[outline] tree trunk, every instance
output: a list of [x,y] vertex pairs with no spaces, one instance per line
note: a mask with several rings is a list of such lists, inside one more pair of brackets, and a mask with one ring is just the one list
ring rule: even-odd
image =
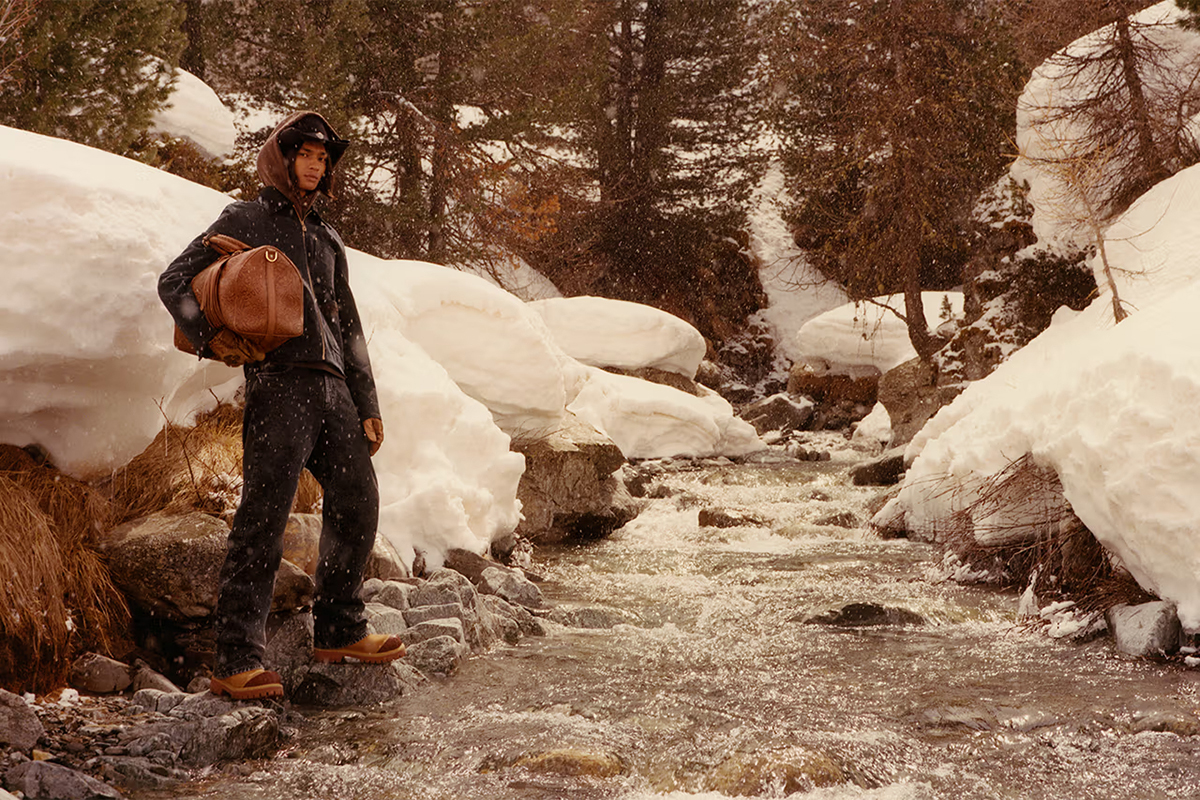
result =
[[1121,15],[1116,19],[1117,47],[1123,78],[1129,93],[1131,120],[1138,141],[1138,152],[1149,184],[1153,185],[1168,177],[1170,173],[1163,162],[1154,138],[1152,123],[1144,88],[1138,68],[1138,60],[1130,29],[1128,17]]

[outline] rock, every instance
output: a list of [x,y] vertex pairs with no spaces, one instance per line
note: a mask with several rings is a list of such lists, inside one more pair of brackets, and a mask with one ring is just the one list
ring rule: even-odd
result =
[[68,680],[73,687],[92,694],[110,694],[125,691],[132,683],[130,665],[96,653],[85,653],[75,660],[71,667]]
[[480,603],[489,609],[495,617],[508,619],[516,624],[520,635],[535,636],[545,636],[545,631],[540,620],[532,615],[529,610],[518,604],[513,604],[496,595],[484,595],[479,596]]
[[956,397],[964,387],[960,384],[941,386],[936,385],[932,367],[917,357],[890,370],[879,380],[878,399],[886,408],[892,424],[891,446],[896,447],[905,446],[937,411]]
[[795,399],[787,393],[779,393],[750,404],[740,411],[739,415],[753,426],[760,435],[773,431],[779,431],[786,434],[796,430],[807,430],[815,417],[815,404],[805,396]]
[[586,629],[610,629],[620,624],[634,624],[638,621],[630,614],[622,610],[594,606],[567,608],[559,606],[551,610],[548,617],[551,621],[565,626]]
[[838,527],[847,528],[856,528],[861,525],[856,515],[848,511],[842,511],[829,514],[817,519],[814,524],[820,526]]
[[121,794],[110,786],[94,778],[61,765],[46,761],[29,761],[17,765],[8,770],[5,776],[5,784],[21,794],[28,800],[103,800],[107,798],[122,798]]
[[924,709],[916,714],[916,720],[921,727],[950,729],[959,728],[974,731],[987,731],[994,730],[999,724],[999,720],[990,711],[984,711],[958,706]]
[[483,571],[489,567],[496,566],[496,562],[490,560],[481,555],[459,548],[453,548],[446,554],[445,567],[456,571],[462,574],[470,580],[472,584],[478,584]]
[[267,756],[281,744],[279,716],[273,711],[265,708],[252,706],[238,708],[222,716],[202,720],[180,754],[181,761],[191,767],[209,766],[219,761],[252,759]]
[[462,621],[466,613],[461,603],[453,603],[449,604],[422,606],[406,610],[403,614],[406,623],[411,626],[417,625],[427,621],[453,618]]
[[1134,721],[1131,727],[1131,732],[1135,733],[1148,732],[1167,732],[1182,736],[1195,736],[1200,735],[1200,721],[1194,715],[1183,712],[1166,712],[1160,711],[1138,716]]
[[285,558],[281,562],[276,574],[271,608],[271,612],[295,612],[311,605],[315,596],[315,583],[312,577],[302,569]]
[[749,511],[721,508],[704,508],[699,511],[698,518],[698,524],[702,527],[729,528],[746,526],[751,527],[761,527],[770,524],[761,517]]
[[290,693],[303,680],[312,661],[314,623],[310,611],[298,614],[271,615],[268,620],[266,649],[264,655],[264,665],[280,674],[286,692]]
[[29,751],[46,732],[33,708],[19,695],[0,689],[0,743],[6,744],[22,751]]
[[460,643],[465,643],[466,638],[462,622],[458,619],[435,619],[419,623],[408,628],[401,636],[406,645],[414,645],[420,642],[435,638],[449,637]]
[[145,689],[156,689],[161,691],[179,693],[181,690],[167,678],[154,670],[142,661],[135,661],[132,683],[132,687],[135,692]]
[[365,580],[362,589],[362,595],[365,602],[371,602],[386,605],[403,611],[411,607],[410,597],[415,588],[412,584],[394,580],[382,580],[373,578]]
[[[319,544],[323,520],[321,514],[292,514],[289,519],[284,538],[284,558],[297,566],[309,576],[314,576],[319,556]],[[377,535],[364,574],[365,578],[376,578],[384,581],[411,577],[395,548],[386,537]]]
[[1138,657],[1167,655],[1178,650],[1182,631],[1174,603],[1162,600],[1133,606],[1122,604],[1109,609],[1107,617],[1118,651]]
[[889,607],[871,603],[854,602],[819,614],[806,617],[799,620],[806,624],[818,624],[839,627],[857,627],[891,625],[923,625],[927,621],[920,615],[903,608]]
[[368,625],[373,633],[392,635],[400,635],[404,633],[408,626],[406,619],[405,612],[392,607],[376,603],[367,603],[366,610]]
[[183,515],[157,514],[118,526],[100,541],[98,550],[107,558],[113,581],[137,607],[151,614],[178,621],[207,617],[215,605],[219,573],[225,554],[228,526],[217,518],[197,512]]
[[553,542],[565,540],[590,540],[607,536],[635,517],[641,507],[629,493],[624,484],[614,473],[626,460],[614,442],[569,412],[560,427],[544,436],[525,442],[517,440],[513,446],[526,457],[526,469],[517,488],[524,518],[515,532],[533,542]]
[[449,675],[455,672],[467,653],[467,647],[452,636],[440,636],[415,643],[409,648],[405,660],[422,673],[436,675]]
[[904,448],[896,447],[875,458],[854,465],[849,472],[853,484],[859,486],[888,486],[898,483],[906,471]]
[[523,756],[514,762],[513,767],[523,768],[536,773],[550,774],[574,777],[610,778],[624,773],[625,767],[620,757],[614,753],[585,751],[573,748],[561,748]]
[[477,591],[472,582],[456,570],[442,569],[429,576],[427,580],[417,586],[409,596],[410,607],[431,605],[460,604],[466,607],[474,607]]
[[831,786],[846,782],[842,770],[827,755],[791,748],[785,751],[770,753],[735,753],[728,757],[710,773],[705,781],[705,789],[731,796],[764,796],[787,795],[809,791],[814,788]]
[[410,657],[382,665],[313,663],[304,675],[299,685],[287,694],[293,703],[329,708],[381,704],[397,699],[421,683],[424,679],[413,667]]
[[542,594],[538,587],[522,575],[506,568],[493,567],[484,571],[479,588],[481,593],[497,595],[508,602],[530,608],[540,608],[543,604]]

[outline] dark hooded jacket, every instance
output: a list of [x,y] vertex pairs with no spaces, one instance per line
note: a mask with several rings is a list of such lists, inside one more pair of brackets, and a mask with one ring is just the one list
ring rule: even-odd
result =
[[[345,377],[361,419],[380,418],[376,392],[361,320],[349,286],[345,246],[336,232],[312,207],[318,193],[330,194],[334,167],[346,145],[320,115],[304,111],[294,113],[277,125],[258,156],[258,173],[265,186],[255,201],[230,203],[206,232],[192,241],[159,278],[159,295],[182,331],[203,356],[213,356],[207,344],[217,332],[201,312],[191,288],[191,279],[219,256],[202,242],[207,233],[227,234],[252,246],[273,245],[286,254],[298,268],[306,285],[303,333],[268,353],[264,361],[245,365],[248,374],[264,368],[293,365],[324,369]],[[289,157],[280,146],[279,135],[300,123],[310,129],[323,127],[333,146],[327,146],[329,165],[324,179],[316,192],[306,193],[299,189],[293,177]]]

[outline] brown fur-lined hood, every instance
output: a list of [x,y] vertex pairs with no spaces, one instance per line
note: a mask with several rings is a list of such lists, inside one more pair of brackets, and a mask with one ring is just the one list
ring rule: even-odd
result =
[[[257,161],[258,176],[264,185],[276,188],[290,200],[302,217],[310,210],[319,193],[333,198],[334,170],[349,142],[338,135],[324,117],[313,111],[302,110],[290,114],[278,124],[260,150]],[[329,158],[327,171],[314,192],[304,192],[298,186],[292,173],[291,164],[295,152],[302,140],[317,141],[325,145]]]

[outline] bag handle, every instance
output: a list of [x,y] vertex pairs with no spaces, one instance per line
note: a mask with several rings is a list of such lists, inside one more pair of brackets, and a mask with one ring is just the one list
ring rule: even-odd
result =
[[231,255],[246,250],[251,249],[249,245],[239,240],[227,235],[213,232],[210,232],[203,237],[202,242],[205,246],[213,248],[223,255]]

